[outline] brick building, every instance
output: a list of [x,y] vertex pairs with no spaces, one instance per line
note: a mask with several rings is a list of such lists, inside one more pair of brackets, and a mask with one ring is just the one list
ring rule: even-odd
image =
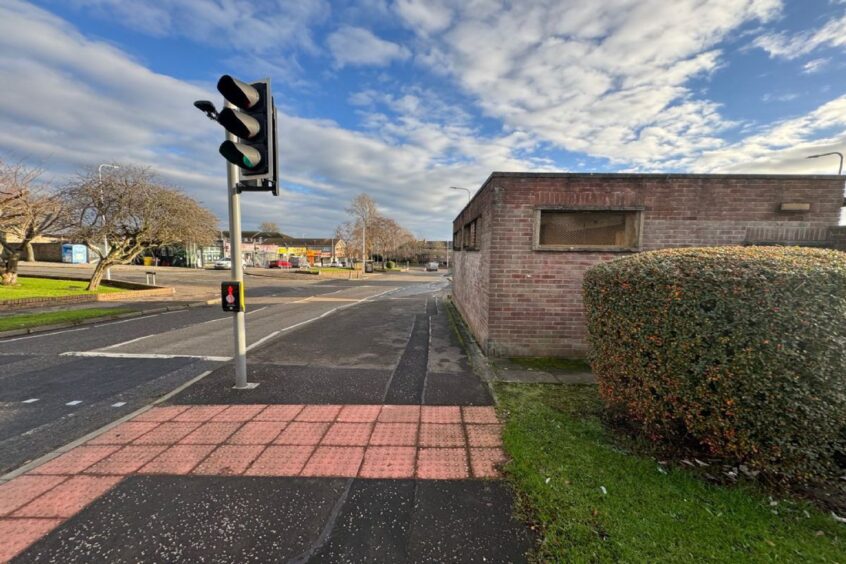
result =
[[521,173],[493,173],[453,222],[454,268],[453,295],[456,304],[484,351],[493,356],[583,356],[587,349],[581,290],[583,273],[594,264],[635,252],[670,247],[758,244],[791,244],[838,247],[846,251],[846,232],[837,226],[844,200],[844,176]]

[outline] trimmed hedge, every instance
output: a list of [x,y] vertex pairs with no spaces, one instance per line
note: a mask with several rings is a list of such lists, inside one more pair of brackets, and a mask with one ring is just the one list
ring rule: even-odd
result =
[[807,479],[827,476],[846,460],[846,252],[792,247],[717,247],[676,249],[646,252],[595,266],[585,274],[584,291],[593,369],[598,379],[600,392],[611,414],[635,423],[649,439],[670,444],[693,443],[715,455],[782,478]]

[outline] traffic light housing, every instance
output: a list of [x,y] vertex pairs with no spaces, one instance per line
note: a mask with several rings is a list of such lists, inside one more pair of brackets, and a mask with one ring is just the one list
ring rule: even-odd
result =
[[221,304],[224,312],[241,312],[245,310],[244,291],[243,283],[238,281],[221,282]]
[[240,182],[237,191],[271,191],[278,196],[277,146],[276,133],[276,112],[269,78],[249,84],[224,74],[218,82],[217,88],[227,101],[236,108],[226,107],[217,115],[217,121],[229,132],[237,137],[237,141],[226,140],[221,145],[219,151],[229,162],[239,167]]

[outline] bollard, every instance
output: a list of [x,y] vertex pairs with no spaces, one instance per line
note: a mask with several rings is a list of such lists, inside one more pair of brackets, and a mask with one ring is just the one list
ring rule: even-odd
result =
[[156,272],[154,271],[150,271],[146,272],[146,284],[149,286],[155,286],[156,284]]

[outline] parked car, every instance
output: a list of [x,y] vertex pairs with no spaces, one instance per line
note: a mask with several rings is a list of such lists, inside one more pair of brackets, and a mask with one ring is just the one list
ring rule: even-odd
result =
[[272,260],[268,262],[268,268],[273,268],[288,269],[292,268],[291,262],[284,260]]
[[339,261],[333,261],[328,265],[331,267],[339,268],[342,267],[342,263]]
[[426,264],[425,270],[428,272],[431,271],[438,271],[439,269],[439,263],[434,261]]
[[[217,270],[227,270],[232,268],[232,262],[230,257],[224,257],[214,263],[213,268]],[[246,262],[242,259],[242,267],[246,267]]]

